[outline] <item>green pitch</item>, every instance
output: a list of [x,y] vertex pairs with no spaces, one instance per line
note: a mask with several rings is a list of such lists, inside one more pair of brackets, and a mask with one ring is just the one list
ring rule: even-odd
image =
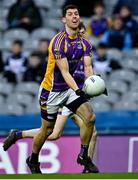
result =
[[34,180],[39,179],[94,179],[92,180],[97,179],[138,179],[138,173],[119,173],[113,174],[115,173],[109,174],[104,173],[106,174],[99,173],[101,174],[43,174],[41,175],[37,174],[23,174],[5,175],[7,174],[3,175],[0,175],[0,179],[13,179],[11,180],[16,179],[16,180],[19,179],[36,179]]

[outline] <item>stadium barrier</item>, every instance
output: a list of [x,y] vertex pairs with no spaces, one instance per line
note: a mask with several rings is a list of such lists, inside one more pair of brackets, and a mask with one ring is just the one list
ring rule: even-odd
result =
[[[96,162],[100,170],[100,172],[105,173],[137,172],[138,168],[138,135],[136,136],[131,135],[127,136],[112,136],[106,135],[104,136],[99,136],[98,139],[96,157]],[[43,173],[78,173],[82,172],[82,167],[77,164],[76,160],[80,147],[80,140],[79,136],[64,136],[58,140],[50,142],[46,142],[42,148],[39,159],[41,163],[41,168]],[[0,174],[25,174],[29,173],[26,164],[26,159],[31,152],[32,144],[32,139],[26,139],[19,141],[7,151],[3,151],[3,138],[0,138]]]
[[[113,111],[111,112],[100,112],[96,113],[96,125],[98,132],[98,134],[133,134],[131,133],[137,134],[138,132],[138,111]],[[13,128],[16,129],[29,129],[36,128],[40,127],[40,123],[41,123],[39,114],[30,114],[26,115],[19,116],[11,115],[0,115],[0,121],[1,125],[0,128],[0,132],[7,131],[8,131]],[[64,133],[66,135],[77,135],[79,134],[79,130],[77,126],[75,125],[73,121],[69,119],[66,124],[65,126]]]

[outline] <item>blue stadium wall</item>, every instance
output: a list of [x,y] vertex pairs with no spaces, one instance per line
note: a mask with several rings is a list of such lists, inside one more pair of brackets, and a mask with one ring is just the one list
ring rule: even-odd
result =
[[[101,134],[127,134],[138,133],[138,111],[115,111],[111,112],[100,112],[96,113],[96,117],[97,117],[96,121],[96,125],[98,133]],[[1,115],[0,118],[0,122],[1,126],[0,127],[0,133],[8,131],[13,128],[16,129],[22,129],[20,130],[27,129],[36,128],[40,127],[40,115],[38,114],[31,115],[30,114],[21,116],[7,115]],[[73,123],[73,121],[69,119],[66,124],[65,126],[64,133],[66,135],[75,135],[79,134],[79,130],[77,126]]]

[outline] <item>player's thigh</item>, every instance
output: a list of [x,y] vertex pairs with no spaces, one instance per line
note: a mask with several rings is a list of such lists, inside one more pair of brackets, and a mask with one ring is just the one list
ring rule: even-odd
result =
[[47,121],[47,102],[50,92],[41,87],[40,87],[39,91],[39,95],[38,95],[40,107],[41,115],[41,127],[40,129],[41,133],[46,134],[51,134],[54,127],[55,121],[51,120],[52,121]]
[[[42,120],[47,120],[47,103],[50,92],[41,87],[40,87],[38,96],[40,108],[42,122],[44,121]],[[45,125],[41,126],[43,127]],[[44,124],[46,123],[42,123]]]
[[86,103],[81,104],[78,108],[76,112],[76,113],[81,119],[87,123],[92,122],[93,121],[94,123],[95,119],[95,115],[93,111],[92,107],[89,102],[84,102]]
[[58,114],[54,128],[53,132],[56,136],[56,133],[58,137],[59,136],[62,134],[65,124],[67,121],[68,117],[72,114],[74,114],[66,107],[64,105],[62,109],[61,107],[58,113]]
[[65,106],[69,109],[74,113],[76,114],[77,109],[84,103],[88,101],[82,97],[76,95],[75,91],[74,91],[71,89],[69,89],[68,92],[68,100],[66,102]]
[[88,123],[92,121],[94,122],[95,120],[95,116],[93,112],[92,108],[89,102],[84,98],[76,95],[76,93],[71,89],[68,90],[69,97],[66,103],[66,107],[70,109],[70,110],[76,114],[86,123]]
[[68,116],[62,115],[58,115],[57,117],[53,131],[53,134],[57,134],[55,135],[60,136],[62,134],[65,124],[67,120]]
[[48,121],[44,119],[41,119],[41,126],[40,131],[44,134],[48,136],[52,133],[54,128],[55,122],[56,121]]
[[47,119],[50,119],[48,118],[52,119],[52,114],[54,119],[54,114],[56,118],[56,116],[57,116],[59,108],[63,106],[65,104],[66,100],[68,97],[68,90],[65,91],[61,92],[50,92],[49,97],[48,95],[47,106]]
[[77,115],[75,113],[72,117],[72,119],[77,126],[80,127],[84,124],[83,120]]

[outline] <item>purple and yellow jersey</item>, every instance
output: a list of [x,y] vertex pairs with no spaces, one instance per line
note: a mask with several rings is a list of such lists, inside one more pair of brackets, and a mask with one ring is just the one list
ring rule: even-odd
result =
[[92,52],[92,47],[90,43],[85,39],[79,36],[76,37],[78,38],[73,39],[69,38],[68,34],[64,31],[62,31],[56,35],[51,41],[49,47],[49,52],[47,68],[44,79],[43,80],[41,84],[41,86],[45,89],[49,91],[53,91],[58,92],[66,90],[69,88],[64,79],[59,69],[56,64],[56,60],[64,58],[67,58],[68,63],[69,67],[69,71],[71,75],[73,75],[76,69],[78,64],[84,57],[85,56],[91,56]]
[[82,60],[80,60],[75,71],[73,75],[75,81],[80,89],[82,89],[84,84],[85,77],[84,68],[84,61]]

